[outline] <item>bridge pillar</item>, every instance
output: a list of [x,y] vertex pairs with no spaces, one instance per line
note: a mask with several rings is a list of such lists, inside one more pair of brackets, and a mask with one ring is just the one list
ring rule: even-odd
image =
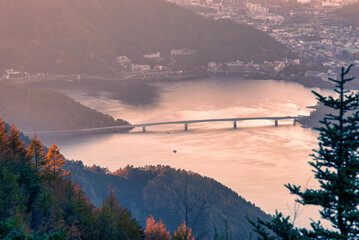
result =
[[237,129],[237,121],[234,121],[233,124],[233,128],[236,129]]
[[188,129],[188,125],[189,124],[185,123],[184,128],[185,131],[189,130]]
[[278,124],[278,120],[275,120],[275,125],[277,128]]
[[147,127],[143,126],[142,131],[145,132],[146,132],[146,128]]
[[296,119],[293,119],[293,126],[295,126],[297,121]]

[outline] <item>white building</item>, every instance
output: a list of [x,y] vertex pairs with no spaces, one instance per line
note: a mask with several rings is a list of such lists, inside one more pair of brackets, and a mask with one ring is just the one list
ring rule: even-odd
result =
[[14,69],[10,68],[12,69],[7,69],[6,68],[5,73],[2,78],[5,79],[10,79],[10,78],[21,74],[20,73],[19,71],[14,71]]
[[340,7],[341,5],[341,0],[322,0],[322,7],[329,8],[333,8]]
[[155,52],[157,53],[152,53],[143,55],[144,58],[151,59],[160,58],[160,52]]
[[144,65],[136,64],[132,64],[131,67],[132,71],[135,72],[144,72],[149,71],[151,70],[150,65]]
[[297,2],[304,4],[310,3],[312,1],[310,0],[297,0]]
[[196,50],[190,49],[186,49],[182,48],[184,49],[172,49],[170,50],[170,54],[173,56],[190,55],[196,52]]
[[249,12],[254,13],[269,13],[269,8],[264,7],[263,8],[261,4],[247,3],[246,2],[246,6],[249,11]]

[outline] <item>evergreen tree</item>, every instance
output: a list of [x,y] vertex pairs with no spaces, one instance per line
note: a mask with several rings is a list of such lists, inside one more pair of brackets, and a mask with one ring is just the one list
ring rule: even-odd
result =
[[45,166],[45,170],[51,175],[54,181],[56,180],[57,176],[65,176],[69,174],[68,172],[67,172],[63,169],[62,168],[65,162],[65,160],[63,156],[60,152],[60,150],[54,142],[49,149],[48,153],[46,156]]
[[45,164],[45,154],[43,145],[40,141],[39,137],[35,134],[30,144],[26,150],[26,157],[35,163],[35,169],[39,169],[41,166]]
[[9,167],[5,166],[0,166],[0,220],[5,220],[11,217],[15,220],[18,226],[22,226],[20,225],[23,224],[23,217],[22,217],[25,212],[25,199],[21,195],[21,187],[19,183],[18,184],[19,175],[14,173]]
[[61,238],[61,231],[56,232],[51,234],[44,234],[40,236],[40,235],[36,234],[36,236],[32,236],[26,233],[22,230],[18,230],[14,225],[15,225],[15,221],[12,219],[5,222],[1,221],[0,224],[0,239],[10,240],[14,239],[15,240],[60,240]]
[[14,159],[18,159],[24,161],[25,161],[25,158],[26,152],[24,144],[20,139],[20,135],[19,131],[15,125],[13,124],[11,124],[10,132],[8,136],[8,145],[10,152],[10,158],[14,160]]
[[[352,66],[351,64],[348,69],[342,68],[340,80],[328,79],[336,84],[334,90],[338,95],[338,97],[329,96],[325,97],[313,91],[319,101],[334,111],[334,113],[327,114],[321,122],[323,126],[319,128],[319,149],[314,151],[312,155],[314,161],[308,163],[314,168],[315,178],[319,180],[320,189],[308,189],[303,192],[299,186],[288,184],[285,186],[293,193],[300,197],[297,201],[304,205],[314,205],[322,207],[320,211],[322,218],[330,221],[335,230],[324,229],[320,222],[311,224],[313,229],[311,230],[294,228],[291,224],[288,224],[288,218],[283,218],[280,213],[274,218],[279,224],[264,224],[283,239],[293,239],[288,237],[295,235],[299,239],[359,239],[359,233],[359,154],[359,93],[350,93],[344,89],[346,83],[352,81],[355,77],[345,78]],[[257,225],[253,224],[264,239],[277,239],[271,237]],[[276,228],[281,224],[285,228]]]
[[[343,67],[340,80],[329,79],[336,84],[335,92],[339,94],[338,98],[330,96],[326,97],[314,92],[318,100],[326,106],[335,110],[336,114],[327,114],[323,121],[320,122],[325,126],[318,129],[321,132],[318,138],[319,142],[319,149],[314,151],[313,157],[315,159],[309,164],[314,167],[315,178],[319,180],[321,190],[309,189],[303,192],[299,189],[301,188],[290,184],[286,185],[293,194],[297,194],[300,198],[299,202],[305,205],[308,204],[321,206],[322,210],[320,211],[322,218],[330,221],[335,228],[339,230],[341,239],[357,239],[359,232],[359,184],[358,180],[359,168],[359,160],[358,156],[359,144],[359,93],[349,93],[344,88],[345,84],[355,78],[345,78],[352,66],[352,64],[346,71]],[[333,231],[333,237],[339,237]]]
[[186,222],[183,222],[183,224],[181,224],[175,232],[173,237],[172,240],[195,240],[195,239],[192,234],[192,229],[187,227],[186,224]]
[[6,133],[6,128],[5,124],[1,118],[0,119],[0,161],[4,161],[5,155],[5,153],[7,149],[8,141]]
[[139,228],[135,220],[130,218],[130,214],[127,210],[120,207],[120,203],[117,199],[113,190],[112,191],[111,187],[109,193],[103,201],[99,214],[98,227],[99,231],[98,233],[102,239],[125,239],[138,240],[142,239],[142,233]]
[[108,239],[124,239],[124,238],[119,230],[115,225],[116,225],[116,215],[120,210],[120,204],[115,195],[112,189],[110,189],[109,193],[103,201],[100,212],[99,217],[99,227],[98,225],[99,232],[103,238]]

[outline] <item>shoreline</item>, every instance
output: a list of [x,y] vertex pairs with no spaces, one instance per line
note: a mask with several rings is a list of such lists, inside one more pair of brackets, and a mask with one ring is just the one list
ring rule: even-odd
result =
[[[72,74],[64,75],[49,75],[45,77],[33,79],[24,79],[2,80],[4,82],[21,85],[25,85],[33,83],[49,82],[56,81],[60,81],[77,82],[89,80],[118,81],[126,82],[133,81],[141,81],[145,82],[150,81],[156,81],[163,82],[170,81],[179,82],[184,81],[188,81],[210,77],[219,77],[238,78],[246,80],[272,80],[294,82],[299,84],[305,87],[311,88],[315,87],[323,89],[332,89],[333,85],[328,81],[324,81],[320,79],[308,78],[291,76],[287,76],[267,75],[255,73],[231,72],[218,72],[214,73],[210,72],[199,72],[197,73],[187,73],[175,74],[156,76],[148,76],[136,77],[138,76],[131,77],[121,76],[89,75],[85,74],[79,75]],[[359,89],[359,86],[355,86],[355,88]]]
[[[200,80],[206,78],[214,78],[219,77],[231,79],[243,80],[271,80],[297,83],[307,88],[311,88],[316,87],[322,89],[332,89],[332,84],[327,81],[313,79],[293,78],[293,77],[288,79],[284,77],[274,76],[266,76],[259,74],[246,74],[238,72],[230,73],[221,72],[217,73],[204,72],[200,73],[187,73],[172,75],[160,78],[153,78],[137,79],[139,78],[126,79],[119,77],[111,76],[96,76],[82,75],[81,79],[78,79],[76,75],[65,75],[49,76],[50,79],[46,80],[43,77],[41,81],[36,81],[36,84],[55,82],[57,81],[62,82],[86,83],[86,79],[95,82],[99,81],[118,82],[130,82],[137,81],[145,83],[164,82],[183,82]],[[313,123],[319,121],[317,114],[313,114],[319,109],[316,109],[307,117],[298,121],[304,128],[308,128],[315,129],[317,126]],[[78,129],[73,130],[63,131],[59,134],[65,134],[70,131],[76,134],[93,134],[95,133],[77,133]],[[33,82],[23,81],[18,81],[13,84],[20,85],[29,85]],[[117,132],[126,133],[131,131],[130,127],[129,129],[122,129]],[[102,134],[98,132],[96,134]]]

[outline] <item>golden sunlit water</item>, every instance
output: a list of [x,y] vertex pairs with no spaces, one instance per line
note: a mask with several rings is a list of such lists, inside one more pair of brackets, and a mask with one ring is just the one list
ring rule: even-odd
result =
[[[279,126],[275,127],[273,121],[258,121],[238,122],[237,129],[233,129],[233,122],[189,124],[189,131],[184,131],[184,125],[167,125],[147,128],[144,134],[141,129],[136,129],[129,133],[86,136],[56,140],[63,154],[70,159],[81,160],[88,165],[96,164],[113,170],[130,165],[139,166],[160,164],[193,171],[212,178],[231,188],[243,197],[268,213],[273,214],[276,209],[290,215],[293,209],[295,197],[290,195],[284,184],[291,183],[311,187],[316,187],[317,182],[313,177],[310,166],[307,162],[312,159],[309,155],[317,145],[317,132],[299,125],[293,126],[293,121],[279,121]],[[69,95],[84,104],[115,117],[125,119],[134,124],[139,123],[219,118],[289,116],[308,115],[310,111],[306,106],[315,105],[316,101],[310,89],[294,83],[268,80],[240,81],[218,77],[194,81],[165,83],[161,82],[150,83],[158,90],[156,100],[147,105],[133,106],[112,98],[115,92],[102,92],[95,95],[79,91],[66,91]],[[299,216],[296,222],[296,226],[308,226],[309,218],[318,219],[317,210],[311,207],[299,209]]]

